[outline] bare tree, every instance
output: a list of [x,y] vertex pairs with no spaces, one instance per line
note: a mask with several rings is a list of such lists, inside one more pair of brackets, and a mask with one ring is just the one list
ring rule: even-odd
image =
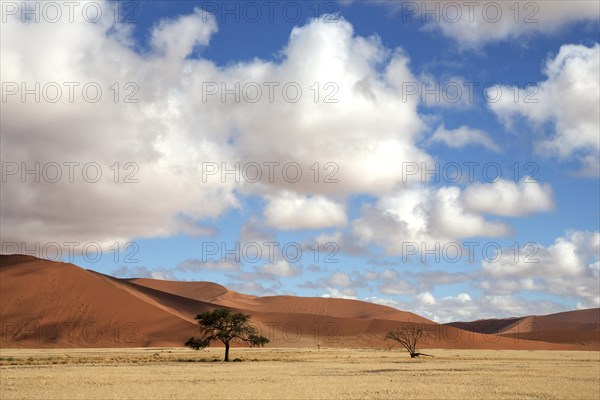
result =
[[417,344],[424,334],[423,330],[419,326],[409,325],[411,326],[406,326],[401,329],[397,328],[387,333],[384,340],[392,340],[397,342],[401,344],[409,353],[412,358],[423,356],[427,356],[434,357],[431,355],[417,352],[416,350]]

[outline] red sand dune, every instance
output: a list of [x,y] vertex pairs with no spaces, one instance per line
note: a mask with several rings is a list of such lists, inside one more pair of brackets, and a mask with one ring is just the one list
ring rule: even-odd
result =
[[496,334],[498,333],[522,319],[521,317],[517,318],[491,319],[486,319],[467,322],[453,322],[446,324],[448,325],[456,327],[460,329],[487,334]]
[[353,300],[286,296],[259,297],[242,294],[210,282],[179,282],[148,279],[118,279],[69,264],[49,261],[21,255],[4,256],[0,257],[0,316],[1,324],[0,347],[111,347],[180,346],[197,330],[194,317],[197,313],[221,307],[251,314],[253,323],[271,340],[270,347],[313,347],[319,344],[324,346],[384,348],[383,334],[405,324],[419,324],[428,332],[422,348],[545,349],[600,349],[598,309],[577,311],[540,317],[526,317],[500,321],[492,332],[481,321],[440,325],[412,313],[381,305]]
[[494,334],[512,338],[559,343],[586,344],[600,343],[600,308],[572,311],[540,316],[530,316],[517,318],[481,320],[470,322],[458,322],[448,324],[459,328],[484,333]]

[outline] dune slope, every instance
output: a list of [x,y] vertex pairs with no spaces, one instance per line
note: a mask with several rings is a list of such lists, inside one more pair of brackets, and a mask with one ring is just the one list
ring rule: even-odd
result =
[[456,322],[447,324],[465,330],[500,336],[509,338],[556,343],[566,343],[597,346],[600,342],[600,308],[570,311],[540,316],[530,316],[515,318],[481,320],[469,322]]
[[180,346],[198,330],[194,318],[200,312],[222,307],[252,315],[252,323],[271,340],[270,347],[313,347],[318,346],[387,348],[382,336],[391,330],[409,324],[418,324],[428,333],[420,345],[424,348],[541,349],[596,349],[600,348],[598,309],[577,311],[546,316],[468,322],[440,325],[415,314],[385,306],[355,300],[285,296],[257,297],[236,292],[211,282],[179,282],[148,279],[119,279],[65,263],[55,262],[19,255],[1,255],[0,260],[0,316],[1,320],[0,347],[111,347]]
[[0,271],[0,312],[2,321],[0,343],[1,347],[44,347],[51,345],[66,347],[127,347],[163,345],[167,344],[178,345],[196,330],[194,321],[164,305],[152,297],[116,279],[79,268],[75,265],[28,258],[23,258],[21,262],[16,262],[14,258],[3,256]]

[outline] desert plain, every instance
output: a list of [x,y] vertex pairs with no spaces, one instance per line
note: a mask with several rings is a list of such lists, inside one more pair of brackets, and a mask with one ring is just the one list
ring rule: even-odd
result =
[[[25,256],[1,256],[0,268],[0,399],[384,399],[598,399],[600,391],[600,309],[577,310],[554,314],[440,324],[410,312],[376,304],[344,299],[279,296],[258,297],[242,294],[210,282],[180,282],[145,279],[120,279],[83,269],[72,264],[51,262]],[[222,362],[224,351],[217,343],[198,351],[183,346],[186,339],[197,332],[196,313],[218,309],[226,308],[251,315],[253,324],[271,341],[263,348],[249,348],[240,343],[233,344],[230,363]],[[412,359],[400,344],[383,340],[387,331],[419,325],[426,333],[418,345],[418,350],[431,356]]]
[[411,359],[407,353],[396,349],[389,350],[328,348],[315,349],[233,348],[232,356],[242,362],[221,363],[222,348],[211,348],[199,351],[181,348],[136,348],[129,349],[3,349],[0,353],[0,398],[5,399],[222,399],[597,399],[600,386],[600,353],[593,351],[499,350],[429,349],[434,358]]

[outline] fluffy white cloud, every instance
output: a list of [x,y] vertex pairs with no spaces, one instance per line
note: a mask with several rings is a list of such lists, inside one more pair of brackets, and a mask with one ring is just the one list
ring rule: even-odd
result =
[[259,272],[261,273],[279,277],[290,277],[298,275],[300,273],[300,269],[292,266],[285,260],[277,260],[272,263],[266,264],[259,268]]
[[281,229],[313,229],[344,226],[347,222],[345,206],[330,200],[323,196],[299,196],[292,192],[285,191],[276,196],[269,196],[267,205],[264,211],[265,223],[269,226]]
[[[554,135],[544,138],[538,142],[536,148],[541,154],[553,156],[560,160],[566,161],[574,159],[579,160],[582,165],[582,173],[597,176],[600,172],[600,110],[598,106],[600,102],[600,77],[598,73],[600,66],[600,44],[589,47],[578,45],[563,45],[556,56],[547,60],[544,70],[547,80],[537,84],[538,91],[534,92],[530,89],[521,89],[501,86],[502,93],[520,92],[521,101],[515,102],[512,95],[505,95],[488,105],[509,128],[517,116],[522,116],[535,126],[540,127],[545,123],[550,122],[554,125]],[[527,94],[531,95],[528,101],[524,100]],[[489,98],[494,98],[496,94],[490,94]],[[490,91],[497,91],[493,87]]]
[[461,196],[466,208],[471,211],[506,216],[521,216],[537,212],[551,211],[554,207],[553,193],[549,184],[541,184],[526,176],[523,180],[518,183],[511,181],[501,179],[492,183],[476,183],[467,187],[463,192]]
[[324,278],[317,281],[309,281],[297,286],[309,289],[320,289],[326,291],[321,295],[324,297],[355,298],[357,298],[357,288],[365,287],[364,277],[361,274],[354,271],[350,274],[345,272],[337,271]]
[[[438,1],[429,3],[425,2],[406,2],[407,4],[397,4],[396,7],[402,7],[402,11],[405,16],[416,14],[421,18],[427,18],[425,29],[435,31],[439,31],[446,36],[454,39],[462,48],[477,48],[488,43],[503,40],[510,40],[533,34],[550,34],[556,32],[571,23],[579,21],[595,21],[599,20],[600,7],[597,1],[578,0],[565,2],[555,1],[539,1],[517,2],[502,1],[496,2],[470,2]],[[410,9],[411,5],[417,7],[416,13]]]
[[501,152],[500,148],[488,134],[482,130],[471,128],[467,126],[460,126],[459,128],[448,130],[442,123],[436,130],[430,139],[430,142],[440,142],[452,148],[462,148],[469,145],[480,145],[489,150],[495,152]]
[[393,255],[405,254],[409,249],[410,243],[416,243],[421,251],[421,244],[425,243],[428,248],[434,248],[435,243],[446,244],[463,238],[480,236],[491,237],[503,236],[509,234],[509,229],[504,223],[489,221],[480,215],[466,210],[460,198],[461,192],[458,187],[445,187],[434,189],[423,186],[419,186],[408,189],[402,189],[397,195],[382,197],[373,205],[365,206],[360,217],[353,221],[352,228],[352,234],[360,241],[377,245],[385,249],[388,254]]
[[329,278],[327,280],[328,285],[344,287],[346,288],[354,285],[351,278],[348,274],[341,272],[336,272],[332,274],[331,274]]
[[164,54],[168,58],[184,58],[192,53],[197,46],[208,45],[210,38],[217,30],[216,21],[205,12],[198,8],[195,8],[193,14],[183,16],[174,20],[164,19],[153,29],[151,39],[151,44],[155,51]]
[[456,187],[445,187],[437,190],[434,199],[434,206],[430,213],[433,230],[439,237],[455,238],[459,238],[481,236],[494,237],[507,235],[510,231],[504,224],[497,222],[491,222],[486,220],[480,215],[472,213],[465,209],[460,200],[460,189]]
[[419,82],[409,82],[405,83],[405,92],[407,97],[414,96],[419,96],[422,105],[431,108],[453,108],[463,111],[473,106],[476,100],[474,83],[461,76],[448,76],[444,74],[436,75],[429,72],[421,72],[418,76]]
[[412,283],[407,280],[402,278],[396,270],[388,269],[384,269],[383,271],[377,272],[368,270],[363,274],[355,271],[354,273],[361,282],[379,281],[379,285],[377,288],[380,293],[386,295],[402,295],[416,293],[416,288]]
[[397,279],[397,280],[382,285],[378,288],[381,293],[388,295],[402,295],[414,293],[416,289],[410,282],[403,280]]
[[394,270],[388,269],[384,269],[383,271],[378,273],[374,272],[370,272],[370,276],[366,276],[366,278],[371,280],[378,279],[389,281],[397,279],[399,279],[400,276],[398,272]]
[[[77,19],[73,24],[64,18],[58,23],[23,23],[17,18],[10,17],[2,26],[1,58],[2,81],[18,84],[20,93],[8,97],[3,104],[1,157],[7,163],[17,163],[19,172],[2,183],[1,204],[3,242],[33,243],[97,242],[108,245],[135,237],[157,237],[179,232],[194,234],[207,233],[195,221],[203,217],[216,217],[226,209],[237,206],[232,183],[199,185],[201,161],[229,151],[224,145],[203,140],[189,141],[178,105],[182,100],[182,72],[185,63],[173,55],[139,54],[131,50],[129,30],[106,17],[96,24]],[[44,178],[44,167],[57,162],[62,176],[55,184]],[[214,22],[210,17],[205,24],[195,17],[193,21],[203,33],[202,43],[208,40]],[[32,90],[40,84],[40,102],[30,95],[22,101],[21,84]],[[43,87],[53,81],[59,85],[62,95],[54,104],[55,91],[44,92]],[[39,179],[29,174],[24,184],[20,173],[24,169],[38,169]],[[95,88],[100,88],[102,95],[97,102],[86,101],[83,94],[96,97]],[[168,28],[182,35],[188,24],[175,24]],[[106,2],[94,2],[104,7],[103,15],[113,15]],[[70,89],[63,82],[73,83],[73,101],[70,101]],[[69,162],[74,163],[71,183]],[[94,167],[84,172],[86,163]],[[126,103],[125,98],[139,102]],[[95,183],[98,170],[102,174]],[[85,84],[91,88],[84,93]]]
[[524,246],[517,251],[509,249],[503,249],[496,259],[484,260],[482,268],[485,277],[482,283],[482,288],[490,293],[505,295],[522,291],[538,291],[577,299],[582,306],[591,307],[600,307],[600,273],[599,269],[600,239],[600,232],[574,231],[568,231],[564,237],[557,238],[555,242],[547,247],[536,243],[532,243]]
[[[3,182],[1,204],[3,240],[19,242],[99,242],[107,245],[132,238],[169,236],[179,232],[209,234],[198,222],[239,206],[239,195],[268,195],[271,202],[265,213],[269,222],[289,229],[344,225],[346,218],[340,198],[357,193],[380,194],[393,192],[402,182],[402,162],[431,162],[430,157],[414,144],[424,125],[417,111],[418,99],[404,100],[400,90],[403,82],[414,81],[407,56],[398,49],[386,49],[377,37],[358,37],[349,23],[343,20],[331,25],[318,20],[294,29],[276,61],[256,59],[222,67],[194,53],[195,47],[207,45],[217,28],[214,18],[198,12],[160,22],[149,33],[151,49],[143,54],[136,52],[130,27],[106,18],[95,24],[84,21],[49,23],[22,23],[17,15],[2,24],[2,81],[35,86],[35,82],[77,82],[74,102],[69,102],[69,87],[62,87],[63,97],[55,103],[45,101],[35,102],[32,94],[22,103],[20,93],[10,95],[3,105],[1,160],[33,167],[35,162],[80,162],[73,184],[66,177],[68,169],[63,167],[63,178],[57,183],[22,183],[18,174]],[[230,169],[238,163],[298,163],[303,174],[299,182],[292,182],[277,168],[272,182],[265,177],[257,183],[218,174],[203,180],[203,162],[226,163]],[[262,88],[262,97],[255,102],[249,101],[250,91],[241,93],[239,102],[230,94],[222,102],[221,89],[237,87]],[[97,183],[86,182],[80,175],[83,164],[96,161],[104,173]],[[83,100],[81,89],[89,81],[101,87],[103,95],[97,103]],[[283,89],[289,83],[288,100],[299,87],[303,94],[296,103],[285,99]],[[277,82],[272,102],[265,82]],[[114,183],[113,163],[119,162],[119,183]],[[138,183],[123,183],[124,178],[132,172]],[[100,1],[106,15],[113,16],[108,3]],[[288,198],[288,189],[298,194],[296,200]],[[138,103],[123,102],[128,95]],[[115,81],[120,92],[116,101]],[[312,89],[317,82],[319,95]]]
[[349,288],[340,290],[336,288],[326,288],[326,293],[322,294],[321,297],[328,298],[334,298],[353,299],[357,299],[356,291],[353,289]]
[[436,304],[436,300],[434,296],[429,292],[422,292],[424,293],[419,293],[416,297],[417,301],[422,304],[425,305],[434,305]]
[[[228,116],[238,131],[234,138],[241,162],[266,161],[278,163],[271,187],[303,193],[344,195],[363,192],[377,194],[391,191],[402,182],[402,163],[408,161],[427,161],[431,158],[415,145],[416,138],[424,126],[417,112],[418,99],[403,99],[401,89],[403,82],[416,81],[408,66],[409,60],[402,51],[385,49],[377,37],[356,37],[349,23],[341,19],[335,24],[316,22],[292,30],[289,42],[283,51],[281,64],[256,61],[245,69],[240,66],[217,78],[226,81],[228,87],[233,87],[235,82],[278,82],[282,84],[276,89],[278,100],[271,104],[266,96],[256,103],[242,102],[233,106],[210,98],[220,112]],[[301,88],[303,95],[295,104],[282,100],[281,89],[289,82]],[[301,165],[302,177],[295,183],[296,174],[286,175],[278,169],[293,161]],[[247,185],[246,190],[261,194],[265,192],[264,185]],[[315,91],[310,89],[316,82],[320,87],[320,93],[315,102]]]
[[465,210],[460,201],[460,189],[453,187],[445,187],[435,190],[423,186],[404,190],[394,196],[380,198],[375,205],[363,207],[361,216],[352,223],[352,234],[361,242],[374,244],[385,249],[388,254],[394,255],[405,254],[409,248],[410,244],[417,244],[418,250],[423,250],[420,244],[424,243],[429,248],[434,248],[436,243],[445,244],[459,239],[476,236],[503,236],[509,233],[508,227],[500,222],[492,222],[485,220],[482,216]]

